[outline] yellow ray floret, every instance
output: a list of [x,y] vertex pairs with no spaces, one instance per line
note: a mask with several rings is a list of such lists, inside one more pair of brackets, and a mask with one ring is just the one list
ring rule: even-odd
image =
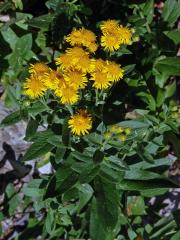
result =
[[29,72],[35,74],[44,75],[44,74],[49,72],[49,67],[44,63],[38,62],[40,63],[30,64],[29,71]]
[[92,127],[92,119],[91,115],[87,112],[87,110],[80,109],[74,116],[71,116],[71,119],[68,121],[69,127],[71,130],[71,132],[75,135],[81,136],[82,135],[88,134]]
[[83,72],[76,69],[72,69],[70,70],[66,72],[65,71],[64,77],[68,85],[73,87],[75,89],[81,89],[85,88],[86,85],[88,81],[85,73],[83,73]]
[[46,90],[46,88],[42,80],[42,77],[39,76],[35,74],[33,74],[29,77],[31,78],[26,79],[26,81],[23,86],[24,91],[23,91],[25,95],[26,95],[33,99],[37,98],[42,96]]
[[106,67],[105,71],[107,72],[108,77],[110,81],[114,81],[115,82],[123,78],[124,71],[121,67],[121,65],[111,61],[106,61]]

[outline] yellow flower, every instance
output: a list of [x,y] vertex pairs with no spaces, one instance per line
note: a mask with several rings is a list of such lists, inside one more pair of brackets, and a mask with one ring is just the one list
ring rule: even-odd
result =
[[131,134],[132,133],[132,129],[130,128],[125,128],[125,130],[124,130],[127,135]]
[[108,61],[106,63],[106,69],[108,76],[111,81],[118,81],[118,80],[123,78],[123,75],[124,71],[121,67],[121,65],[114,62]]
[[80,61],[80,59],[89,55],[85,50],[80,47],[72,47],[74,48],[70,48],[66,50],[67,55],[70,56],[73,63],[74,64],[75,64]]
[[115,20],[108,20],[104,22],[103,23],[100,27],[102,31],[103,35],[101,37],[101,46],[104,47],[105,50],[112,52],[119,49],[122,44],[131,44],[132,42],[132,30],[131,30],[128,28],[118,24],[119,23]]
[[72,87],[67,85],[68,84],[63,83],[60,87],[55,90],[56,97],[57,96],[61,98],[61,103],[64,104],[71,104],[69,105],[76,103],[79,99],[78,91],[76,90]]
[[35,74],[33,74],[29,77],[31,78],[26,79],[26,82],[23,84],[24,94],[28,96],[33,99],[37,98],[42,96],[46,90],[46,88],[43,83],[42,79],[43,78]]
[[60,57],[56,59],[56,64],[59,65],[60,65],[61,69],[66,70],[70,69],[71,68],[75,68],[84,72],[88,72],[90,68],[91,63],[91,59],[89,57],[89,53],[86,52],[86,51],[79,47],[75,47],[67,49],[65,54],[61,55]]
[[64,70],[64,69],[68,69],[72,67],[73,66],[72,61],[72,60],[71,56],[67,55],[67,53],[66,53],[64,54],[63,54],[57,58],[56,59],[56,65],[60,65],[60,68]]
[[106,20],[108,21],[103,21],[103,22],[100,27],[101,30],[103,34],[111,34],[109,35],[113,34],[113,35],[117,33],[118,31],[118,26],[119,28],[118,21],[114,20]]
[[71,132],[75,135],[81,136],[82,135],[88,134],[92,127],[92,119],[91,115],[87,112],[87,110],[80,109],[74,116],[71,116],[71,119],[68,121],[69,127],[71,130]]
[[92,59],[91,61],[90,72],[99,71],[103,71],[105,69],[106,63],[103,59]]
[[92,31],[82,28],[81,29],[72,31],[69,35],[65,38],[67,42],[68,42],[72,45],[70,46],[83,46],[88,48],[91,52],[95,52],[97,50],[97,46],[95,42],[96,40],[96,36]]
[[78,29],[80,30],[74,30],[65,38],[66,42],[69,42],[71,46],[80,45],[83,43],[81,42],[82,36],[82,29]]
[[91,75],[90,80],[92,80],[94,81],[93,86],[97,89],[105,89],[109,87],[112,84],[108,76],[106,65],[108,64],[103,60],[101,59],[93,59],[92,61],[91,59],[91,64],[90,71]]
[[90,72],[91,63],[91,59],[87,56],[85,56],[80,59],[79,60],[76,65],[75,67],[74,65],[74,67],[83,72],[86,73]]
[[88,47],[89,51],[92,53],[93,53],[98,49],[98,45],[95,43],[91,43]]
[[122,134],[118,136],[119,140],[123,142],[126,141],[127,137],[126,135]]
[[56,89],[58,85],[60,80],[63,78],[62,75],[61,76],[58,72],[51,69],[49,73],[46,73],[43,79],[43,81],[44,85],[48,88],[47,89],[55,90]]
[[102,35],[101,38],[101,46],[104,47],[105,50],[112,52],[119,49],[120,47],[121,42],[120,41],[119,36],[116,34],[112,35],[114,34],[104,34],[106,35]]
[[110,127],[110,131],[111,131],[116,134],[121,133],[125,130],[124,129],[118,125],[113,125]]
[[91,73],[91,78],[89,79],[94,81],[93,86],[97,89],[107,89],[111,84],[111,83],[107,75],[108,74],[100,71],[96,71],[93,73]]
[[130,31],[130,29],[126,27],[120,26],[118,30],[119,34],[120,43],[122,44],[126,44],[128,45],[132,43],[132,31]]
[[70,69],[72,70],[66,72],[65,71],[64,78],[69,86],[72,86],[74,89],[85,88],[86,85],[88,81],[86,75],[80,71],[76,69]]
[[49,72],[49,67],[44,63],[38,62],[40,63],[30,64],[29,71],[32,75],[33,72],[33,74],[37,74],[42,75],[45,73]]
[[105,132],[104,134],[104,138],[107,140],[111,139],[112,135],[112,133],[110,132]]

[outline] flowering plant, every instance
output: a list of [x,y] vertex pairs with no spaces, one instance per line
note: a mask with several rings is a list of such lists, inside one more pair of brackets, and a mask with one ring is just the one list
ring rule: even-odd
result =
[[[32,32],[18,38],[13,32],[13,28],[7,32],[3,28],[2,37],[9,35],[16,40],[15,44],[8,39],[12,52],[7,58],[10,66],[3,74],[2,81],[5,87],[3,97],[6,105],[16,107],[16,111],[2,120],[1,127],[5,127],[24,119],[27,124],[25,140],[30,142],[30,146],[22,157],[22,161],[18,167],[18,179],[22,178],[33,169],[27,165],[33,161],[35,165],[31,181],[23,182],[17,190],[10,182],[5,188],[5,198],[2,208],[2,218],[13,217],[18,214],[28,216],[28,220],[23,229],[17,235],[16,239],[81,239],[104,240],[178,239],[178,214],[172,214],[168,217],[162,217],[158,203],[152,211],[150,197],[164,196],[169,189],[179,187],[178,183],[169,177],[168,169],[179,156],[179,118],[180,114],[178,102],[175,95],[177,82],[176,76],[180,76],[179,59],[176,55],[179,31],[175,26],[179,13],[179,3],[175,0],[171,1],[167,0],[162,8],[152,0],[141,3],[127,4],[127,1],[118,2],[102,1],[114,9],[110,19],[105,16],[93,22],[92,18],[84,14],[84,8],[91,9],[96,13],[96,8],[80,1],[63,1],[49,0],[45,4],[49,10],[48,15],[35,17],[25,15],[27,22],[19,14],[15,20],[15,25],[25,30],[30,28]],[[50,171],[42,174],[39,169],[43,166],[50,166]],[[116,5],[123,7],[118,14],[116,10]],[[100,4],[100,9],[106,13],[107,9]],[[35,35],[30,27],[39,29]],[[11,81],[18,77],[17,84]],[[64,31],[58,30],[59,23]],[[163,40],[169,44],[163,46]],[[19,60],[14,64],[17,55]],[[174,8],[169,6],[173,3]],[[23,49],[22,53],[18,49]]]

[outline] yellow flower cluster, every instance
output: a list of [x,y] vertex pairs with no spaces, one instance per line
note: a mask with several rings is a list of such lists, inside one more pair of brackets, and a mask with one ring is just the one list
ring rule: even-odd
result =
[[[124,72],[119,63],[105,59],[106,60],[100,58],[96,59],[93,55],[96,51],[98,47],[96,40],[96,36],[92,31],[82,28],[77,30],[73,30],[65,39],[70,45],[70,47],[66,49],[64,53],[57,57],[55,61],[57,66],[56,70],[52,69],[44,63],[40,63],[31,64],[29,69],[30,77],[27,78],[23,86],[24,94],[33,99],[43,96],[47,90],[53,92],[56,97],[60,98],[61,103],[71,105],[77,103],[80,99],[80,90],[86,91],[90,87],[97,89],[106,89],[112,86],[116,82],[123,78]],[[121,44],[130,44],[132,34],[130,30],[119,25],[117,21],[113,20],[108,20],[101,25],[101,29],[103,34],[101,38],[101,46],[109,51],[113,51],[119,48]],[[92,128],[92,119],[86,110],[79,110],[69,121],[69,126],[73,134],[78,135],[84,135]]]
[[120,140],[122,142],[126,141],[127,137],[132,133],[132,129],[130,128],[125,128],[120,126],[116,124],[114,125],[112,125],[107,132],[104,133],[104,138],[107,140],[109,140],[113,138]]
[[104,22],[103,22],[101,26],[100,27],[103,34],[101,37],[101,46],[105,48],[104,49],[109,51],[112,52],[119,49],[122,44],[125,44],[130,45],[132,42],[132,31],[126,27],[123,27],[121,24],[120,26],[116,20],[108,20]]

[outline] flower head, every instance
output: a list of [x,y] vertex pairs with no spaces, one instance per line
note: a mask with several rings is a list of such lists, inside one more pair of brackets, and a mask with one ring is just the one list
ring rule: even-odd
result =
[[103,34],[111,34],[109,35],[113,34],[114,35],[118,33],[118,29],[119,25],[118,26],[118,21],[114,20],[106,20],[108,21],[103,21],[103,22],[100,27]]
[[119,35],[114,34],[116,35],[104,34],[106,35],[102,35],[101,38],[101,46],[104,47],[105,50],[112,52],[119,49],[120,45],[120,40],[118,36]]
[[101,46],[104,47],[105,50],[112,52],[119,49],[122,44],[131,44],[132,40],[132,31],[128,28],[118,24],[119,23],[115,20],[106,20],[108,21],[104,21],[100,27],[102,31],[103,35],[101,37]]
[[42,77],[39,76],[35,74],[33,74],[29,77],[31,78],[26,79],[26,81],[23,86],[24,92],[24,94],[28,96],[33,99],[40,97],[43,95],[47,88],[45,86],[42,80]]
[[132,31],[130,31],[130,29],[126,27],[120,26],[118,30],[119,34],[120,43],[122,44],[126,44],[128,45],[132,43]]
[[71,116],[71,119],[68,121],[69,127],[70,128],[72,133],[79,136],[84,135],[89,133],[89,131],[92,127],[92,119],[91,115],[87,112],[87,110],[80,109],[74,116]]
[[61,76],[59,72],[58,74],[58,72],[51,69],[49,73],[46,73],[43,79],[43,82],[45,86],[49,89],[54,90],[58,87],[59,81],[61,81],[62,77],[63,78],[62,74]]
[[68,85],[73,87],[75,89],[80,89],[85,88],[86,85],[88,81],[86,76],[85,73],[82,72],[76,69],[72,69],[70,70],[66,72],[65,71],[64,77]]
[[64,104],[71,104],[69,105],[76,103],[79,99],[78,91],[72,87],[67,85],[68,84],[63,83],[60,87],[55,90],[55,95],[61,98],[61,103]]
[[67,55],[67,53],[65,53],[63,54],[57,58],[56,59],[56,65],[60,65],[60,68],[64,70],[64,69],[68,69],[72,67],[73,66],[72,61],[72,60],[71,56]]
[[97,46],[95,42],[96,42],[96,36],[92,31],[82,28],[78,30],[74,30],[65,38],[67,42],[69,42],[71,46],[82,46],[86,47],[89,51],[94,52],[97,50]]
[[92,59],[91,62],[90,70],[91,72],[98,71],[103,71],[105,69],[106,63],[103,59],[99,58],[101,59]]
[[49,72],[49,67],[44,63],[38,62],[40,63],[30,64],[29,71],[29,72],[34,74],[43,75],[45,73]]
[[107,71],[108,77],[110,80],[111,81],[118,81],[118,80],[123,78],[123,75],[124,71],[121,67],[121,65],[111,61],[107,61],[106,64],[106,70],[104,71]]
[[67,49],[65,54],[61,55],[60,57],[56,59],[56,64],[59,65],[60,65],[61,69],[66,70],[70,69],[71,68],[75,68],[84,72],[88,72],[91,64],[91,60],[89,57],[89,53],[87,52],[83,49],[79,47],[75,47]]
[[107,73],[106,73],[99,71],[95,71],[95,72],[91,74],[91,76],[90,80],[93,80],[94,81],[93,86],[97,89],[106,89],[111,86],[111,83],[108,77]]

